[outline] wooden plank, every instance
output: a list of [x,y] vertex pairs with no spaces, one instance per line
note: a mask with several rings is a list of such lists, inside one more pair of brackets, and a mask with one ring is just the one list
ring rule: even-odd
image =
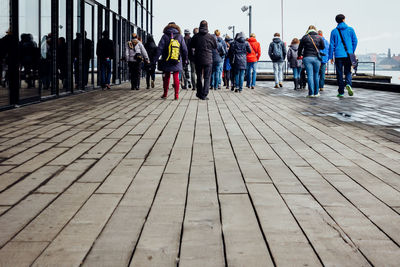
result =
[[[128,187],[136,175],[144,160],[130,159],[123,159],[107,178],[101,186],[96,192],[99,193],[125,193]],[[150,175],[153,170],[152,168],[147,168],[149,171],[148,175]]]
[[79,266],[111,215],[122,195],[112,194],[94,194],[70,222],[66,226],[57,237],[46,249],[34,263],[33,266]]
[[227,263],[231,266],[274,266],[266,244],[261,233],[255,214],[247,194],[236,194],[234,195],[219,195],[221,206],[222,222],[222,226],[225,239]]
[[185,266],[195,267],[202,266],[225,266],[225,261],[221,226],[214,165],[212,160],[213,154],[211,143],[211,136],[206,103],[200,101],[198,109],[196,122],[195,137],[193,147],[193,156],[190,173],[188,191],[187,202],[183,227],[183,232],[179,266]]
[[41,212],[43,208],[47,206],[57,195],[53,194],[32,194],[20,203],[13,207],[0,217],[0,247],[4,246],[11,238],[15,235],[39,213]]
[[19,173],[9,172],[1,175],[0,180],[0,192],[4,190],[11,185],[18,181],[28,173]]
[[51,242],[68,222],[75,214],[92,194],[99,185],[95,183],[75,183],[65,192],[58,198],[27,226],[12,240],[15,241],[46,241]]
[[59,165],[66,166],[71,164],[83,154],[91,148],[95,144],[91,143],[82,143],[75,146],[49,163],[49,165]]
[[85,173],[88,168],[94,164],[95,160],[89,159],[85,159],[81,160],[78,160],[73,163],[67,167],[62,171],[58,173],[48,182],[37,189],[36,192],[41,193],[61,193],[75,181],[83,174]]
[[[82,156],[82,158],[95,159],[99,159],[109,151],[109,150],[119,141],[115,139],[111,139],[105,138],[107,139],[102,139],[100,142],[96,143],[96,145],[86,153]],[[84,144],[86,143],[83,143],[80,145]]]
[[172,266],[176,265],[178,255],[182,223],[185,204],[188,176],[184,174],[164,174],[152,208],[145,225],[131,262],[131,266]]
[[147,166],[145,170],[141,170],[145,167],[141,168],[120,203],[110,220],[105,227],[103,231],[92,248],[85,261],[85,266],[127,266],[133,251],[155,195],[155,194],[165,166]]
[[5,212],[11,208],[11,206],[0,206],[0,215],[1,215]]
[[301,195],[285,194],[283,197],[298,222],[312,244],[324,265],[335,266],[368,266],[370,265],[359,251],[357,247],[336,223],[329,216],[315,200],[310,195]]
[[108,153],[102,158],[79,179],[80,182],[103,182],[105,179],[124,157],[124,154],[120,153]]
[[322,266],[312,247],[283,200],[273,185],[267,184],[249,184],[248,189],[253,202],[263,230],[272,253],[276,266],[289,266],[295,263],[299,266]]
[[33,191],[44,182],[51,177],[60,170],[60,166],[45,166],[28,176],[5,191],[0,194],[0,205],[14,205],[31,192]]
[[33,262],[42,252],[48,245],[48,242],[10,242],[0,250],[0,266],[30,266]]

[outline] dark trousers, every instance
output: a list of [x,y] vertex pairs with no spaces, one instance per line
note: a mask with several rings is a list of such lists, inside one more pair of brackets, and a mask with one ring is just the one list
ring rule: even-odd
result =
[[195,87],[196,89],[196,69],[195,65],[196,66],[194,61],[190,61],[190,66],[191,78],[193,89],[193,91]]
[[128,62],[130,72],[131,82],[131,88],[134,89],[138,88],[140,87],[141,69],[141,63],[139,62]]
[[231,71],[229,70],[225,70],[224,73],[224,86],[229,87],[229,82],[231,79]]
[[304,68],[302,68],[300,74],[300,86],[303,88],[305,88],[307,83],[306,73],[306,69]]
[[[212,68],[212,64],[206,65],[202,65],[196,64],[196,69],[197,81],[196,86],[197,84],[197,97],[203,99],[208,96],[210,85]],[[203,82],[204,79],[204,84]]]
[[[83,73],[82,82],[83,86],[86,86],[88,83],[89,69],[90,65],[90,61],[84,61],[83,64]],[[79,68],[79,61],[77,60],[74,61],[75,77],[75,84],[79,84],[80,75]]]
[[155,74],[156,66],[152,65],[151,66],[146,68],[146,83],[147,87],[150,87],[150,77],[152,81],[155,81]]
[[[346,84],[347,85],[353,86],[352,85],[351,62],[349,58],[336,58],[335,61],[337,82],[339,87],[338,92],[340,94],[344,94],[344,89]],[[343,79],[343,73],[345,76],[345,82]]]
[[100,64],[101,78],[101,85],[103,89],[104,87],[105,89],[106,85],[110,85],[111,81],[111,60],[101,60]]

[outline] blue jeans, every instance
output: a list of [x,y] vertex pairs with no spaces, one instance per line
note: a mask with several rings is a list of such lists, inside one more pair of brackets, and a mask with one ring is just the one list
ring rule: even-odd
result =
[[321,62],[317,57],[306,57],[302,60],[305,66],[308,78],[309,95],[317,95],[319,92],[319,73]]
[[280,84],[278,83],[283,82],[283,68],[284,62],[273,62],[273,67],[275,80],[275,84]]
[[246,76],[247,87],[251,87],[256,85],[257,67],[257,63],[259,62],[248,62],[247,65],[247,78]]
[[300,79],[300,76],[302,68],[300,67],[295,68],[291,69],[293,70],[293,78],[296,79]]
[[213,67],[211,81],[211,87],[216,88],[218,88],[219,87],[221,83],[222,77],[223,66],[224,62],[222,61],[223,62],[213,64]]
[[105,86],[110,84],[111,76],[111,60],[102,60],[101,63],[101,85],[104,89]]
[[235,70],[235,84],[239,89],[239,91],[242,91],[243,87],[244,78],[245,72],[245,70]]
[[[336,70],[337,82],[339,87],[338,92],[340,94],[344,94],[344,92],[345,84],[348,85],[352,86],[352,81],[351,66],[351,62],[349,58],[336,58],[335,60]],[[343,71],[344,70],[345,80],[344,84],[343,78]]]
[[319,76],[320,74],[319,78],[320,78],[319,86],[320,90],[322,88],[324,88],[325,82],[325,76],[327,63],[321,63],[320,71]]

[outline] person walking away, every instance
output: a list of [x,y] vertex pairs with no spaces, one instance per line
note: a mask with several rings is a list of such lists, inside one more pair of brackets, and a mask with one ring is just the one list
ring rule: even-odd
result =
[[302,68],[302,60],[298,60],[298,50],[300,42],[299,39],[295,38],[292,41],[287,54],[287,58],[289,66],[293,70],[294,90],[300,89],[300,76]]
[[39,60],[38,46],[33,40],[32,34],[21,34],[20,51],[20,61],[21,65],[24,69],[25,78],[28,88],[34,87],[35,81],[35,74],[38,66]]
[[214,33],[214,38],[216,39],[217,45],[217,49],[213,50],[213,65],[212,72],[211,85],[211,89],[219,89],[222,87],[220,87],[222,76],[224,60],[227,53],[227,49],[226,45],[224,41],[220,36],[220,32],[221,31],[217,30]]
[[247,65],[247,53],[251,53],[251,49],[249,44],[245,39],[245,37],[243,33],[239,33],[235,41],[233,42],[229,51],[230,54],[229,57],[234,59],[233,63],[235,71],[235,83],[238,88],[234,91],[237,92],[242,92],[245,72]]
[[[226,56],[224,61],[224,65],[223,69],[224,73],[224,86],[226,86],[226,89],[229,89],[229,83],[231,79],[231,67],[230,60],[228,56]],[[230,45],[232,39],[227,35],[225,38],[225,42],[227,46],[227,54],[229,53]]]
[[320,51],[324,54],[322,57],[320,70],[319,75],[320,82],[319,83],[319,89],[320,91],[324,91],[325,81],[325,76],[326,72],[327,64],[329,61],[329,42],[323,37],[323,33],[320,29],[318,32],[318,35],[322,37],[325,47],[326,48]]
[[85,30],[85,37],[83,47],[84,45],[83,58],[83,85],[86,86],[88,85],[89,77],[90,62],[93,58],[94,57],[93,54],[94,47],[93,46],[93,41],[87,38],[87,33]]
[[[190,79],[191,77],[189,72],[190,62],[190,51],[188,51],[188,53],[189,61],[183,65],[183,69],[182,76],[184,84],[183,83],[182,89],[192,88],[191,79]],[[184,31],[184,39],[187,49],[190,45],[191,39],[190,33],[190,30],[186,29]]]
[[284,61],[286,57],[286,53],[287,53],[285,45],[281,39],[280,38],[280,34],[275,32],[273,40],[270,44],[268,53],[270,58],[273,62],[274,75],[275,79],[275,88],[283,87],[283,71]]
[[155,58],[156,61],[161,55],[162,57],[159,63],[159,70],[163,71],[163,84],[164,92],[162,96],[163,100],[167,98],[171,72],[173,73],[173,77],[175,90],[175,100],[179,100],[179,74],[183,69],[183,63],[187,62],[188,51],[185,42],[181,33],[180,27],[173,22],[170,22],[164,29],[163,33],[164,33],[158,45],[158,49]]
[[59,77],[62,83],[64,91],[66,89],[67,77],[67,65],[68,59],[67,50],[67,46],[66,41],[64,37],[59,37],[58,40],[57,53],[58,51],[57,62],[57,67],[59,71],[60,77]]
[[[329,55],[329,59],[331,60],[331,64],[335,63],[336,67],[336,74],[338,86],[339,87],[337,96],[341,98],[344,96],[344,88],[346,88],[348,92],[349,96],[353,96],[354,93],[352,89],[352,76],[351,72],[352,62],[350,58],[351,55],[354,55],[357,47],[358,41],[357,37],[353,28],[348,26],[345,22],[345,16],[342,14],[338,14],[335,19],[338,24],[336,28],[332,30],[330,38]],[[343,81],[343,73],[345,76],[345,81]]]
[[322,58],[320,52],[322,50],[324,50],[325,46],[322,38],[318,34],[314,25],[310,25],[307,32],[303,37],[300,42],[298,53],[298,58],[303,60],[306,69],[308,80],[308,88],[309,90],[308,97],[319,97],[319,74],[321,63]]
[[103,89],[108,88],[106,89],[111,89],[110,85],[111,75],[111,62],[114,58],[115,53],[113,41],[109,39],[109,32],[107,31],[103,31],[102,36],[102,38],[98,41],[97,45],[96,54],[97,54],[100,65],[101,81],[101,86]]
[[125,54],[126,52],[125,57],[128,62],[129,70],[130,70],[131,86],[131,90],[139,90],[140,84],[141,66],[143,61],[149,63],[149,58],[145,48],[141,42],[136,38],[129,41],[126,43]]
[[248,42],[250,45],[251,51],[252,52],[247,54],[247,71],[246,84],[248,88],[254,89],[256,84],[257,72],[257,64],[261,56],[261,48],[260,44],[256,39],[256,35],[253,33],[251,33]]
[[43,89],[50,89],[51,83],[51,76],[52,60],[51,49],[50,51],[51,43],[51,34],[47,34],[49,35],[46,35],[42,38],[41,49],[40,75],[42,83]]
[[197,79],[196,84],[197,92],[196,96],[200,99],[204,100],[208,100],[208,95],[210,86],[210,82],[213,60],[213,50],[217,48],[217,43],[215,38],[210,34],[209,34],[207,21],[204,20],[200,22],[199,33],[194,35],[191,41],[190,49],[193,51],[194,55],[195,64]]
[[[190,66],[190,74],[191,78],[192,90],[196,90],[197,86],[196,85],[196,68],[194,54],[191,48],[190,50],[192,38],[190,38],[190,39],[187,46],[188,50],[188,55]],[[193,36],[197,34],[198,34],[199,30],[198,28],[194,28],[193,31]]]
[[[155,43],[153,36],[149,35],[151,36],[148,36],[146,44],[144,46],[147,52],[149,59],[150,63],[146,64],[146,88],[149,89],[151,85],[151,89],[155,87],[155,79],[156,61],[157,61],[155,57],[156,57],[158,48],[156,44]],[[150,78],[151,80],[151,84],[150,83]]]

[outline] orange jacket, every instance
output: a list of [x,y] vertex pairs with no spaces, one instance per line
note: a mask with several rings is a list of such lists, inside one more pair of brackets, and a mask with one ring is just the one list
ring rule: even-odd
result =
[[254,37],[250,37],[248,40],[249,43],[252,51],[251,53],[247,53],[247,62],[255,62],[259,61],[259,60],[261,56],[261,48],[260,44]]

